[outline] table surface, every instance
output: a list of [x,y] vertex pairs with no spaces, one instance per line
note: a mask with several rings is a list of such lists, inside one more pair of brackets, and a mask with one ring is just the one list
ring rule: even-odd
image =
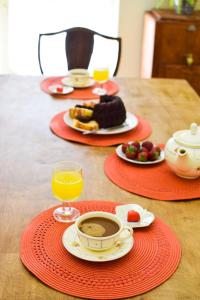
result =
[[[190,201],[159,201],[132,194],[121,189],[109,181],[103,171],[103,164],[107,155],[114,152],[116,147],[93,147],[62,140],[53,134],[49,129],[49,121],[55,114],[65,110],[70,106],[75,104],[76,100],[57,100],[41,91],[39,85],[42,78],[29,76],[4,75],[0,77],[0,144],[1,157],[0,162],[1,167],[0,180],[0,299],[7,300],[15,299],[26,300],[47,300],[78,299],[59,292],[46,286],[25,269],[19,258],[19,242],[22,231],[37,214],[57,204],[51,193],[51,172],[55,162],[61,160],[77,160],[83,165],[85,181],[85,189],[80,199],[97,200],[107,200],[119,202],[136,203],[151,211],[169,225],[176,234],[182,246],[182,258],[178,269],[168,280],[158,287],[140,296],[134,297],[135,300],[175,299],[179,300],[200,299],[200,253],[199,249],[200,241],[200,207],[199,199]],[[186,81],[182,80],[156,79],[145,80],[116,78],[120,88],[119,96],[123,99],[128,111],[135,113],[146,119],[151,123],[153,131],[150,139],[157,143],[165,143],[174,132],[181,129],[187,129],[192,122],[200,123],[200,99]]]

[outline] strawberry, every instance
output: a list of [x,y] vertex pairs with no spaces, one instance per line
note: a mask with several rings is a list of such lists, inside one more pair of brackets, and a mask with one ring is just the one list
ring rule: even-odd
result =
[[126,147],[126,150],[125,154],[127,158],[131,159],[135,159],[137,154],[137,148],[131,145],[128,145],[127,149]]
[[160,156],[161,150],[159,146],[155,146],[151,149],[154,151],[159,153]]
[[140,215],[137,211],[133,210],[129,210],[131,211],[128,211],[127,220],[129,222],[139,222],[140,220]]
[[140,149],[140,143],[137,141],[133,141],[135,142],[131,142],[131,146],[132,145],[138,149],[138,153]]
[[137,156],[138,161],[145,162],[148,160],[148,152],[144,151],[140,152],[139,152]]
[[151,151],[153,147],[153,143],[149,141],[144,141],[141,146],[144,147],[149,151]]
[[148,154],[148,159],[151,161],[155,161],[159,158],[160,154],[159,152],[152,149]]
[[141,152],[147,152],[148,153],[149,152],[147,148],[143,147],[142,147],[140,151]]
[[63,87],[62,86],[58,86],[57,88],[56,86],[56,90],[58,93],[62,93],[63,91]]
[[123,145],[122,143],[122,152],[125,153],[127,148],[129,145],[128,143],[124,143]]

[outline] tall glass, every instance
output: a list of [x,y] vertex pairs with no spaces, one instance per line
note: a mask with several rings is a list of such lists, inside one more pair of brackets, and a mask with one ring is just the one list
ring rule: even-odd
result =
[[62,202],[62,206],[55,209],[53,215],[56,220],[60,222],[71,222],[75,221],[80,214],[79,210],[73,207],[71,207],[70,202],[78,199],[83,189],[83,179],[82,170],[81,166],[77,163],[72,161],[64,161],[62,162],[58,162],[55,166],[53,170],[52,179],[52,191],[55,198]]
[[99,83],[99,87],[94,88],[92,92],[95,94],[100,95],[98,96],[104,95],[108,92],[106,90],[103,86],[103,85],[107,80],[108,82],[109,76],[109,69],[107,68],[98,68],[94,69],[93,73],[93,77],[96,82]]

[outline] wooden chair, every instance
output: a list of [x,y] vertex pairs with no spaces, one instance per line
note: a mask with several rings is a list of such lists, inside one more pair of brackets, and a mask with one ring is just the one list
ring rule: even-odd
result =
[[[45,33],[39,34],[38,47],[38,58],[40,70],[43,75],[45,73],[43,69],[42,64],[43,59],[41,57],[41,42],[42,38],[47,37],[52,37],[58,35],[64,34],[65,41],[65,45],[66,67],[68,70],[76,68],[82,68],[87,69],[90,63],[94,48],[94,44],[95,36],[108,40],[112,41],[117,45],[117,49],[116,62],[111,75],[115,76],[117,74],[119,66],[121,54],[121,37],[113,37],[101,34],[92,30],[86,28],[78,27],[68,29],[51,33]],[[45,58],[45,54],[43,54],[43,58]],[[104,57],[107,54],[103,53]],[[49,63],[51,62],[46,62]]]

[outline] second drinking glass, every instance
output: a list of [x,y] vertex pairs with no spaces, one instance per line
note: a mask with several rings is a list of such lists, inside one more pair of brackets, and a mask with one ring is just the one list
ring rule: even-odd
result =
[[107,92],[105,88],[104,89],[103,85],[107,80],[108,82],[109,76],[109,69],[107,68],[96,68],[95,70],[94,68],[93,76],[94,80],[99,83],[99,87],[94,88],[92,92],[95,94],[99,95],[99,96],[107,94]]

